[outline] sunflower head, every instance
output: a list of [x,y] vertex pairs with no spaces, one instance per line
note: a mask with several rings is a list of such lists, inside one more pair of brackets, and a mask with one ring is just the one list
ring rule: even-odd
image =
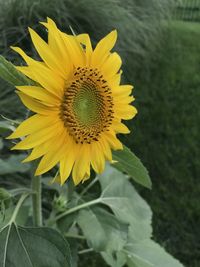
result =
[[71,135],[74,139],[76,143],[86,144],[90,144],[94,141],[98,141],[100,137],[102,132],[106,131],[112,123],[113,115],[113,102],[112,93],[107,83],[103,78],[103,75],[96,69],[89,68],[85,67],[79,67],[73,72],[72,80],[67,82],[65,86],[63,99],[60,110],[60,115],[61,119]]
[[75,184],[85,180],[89,178],[91,166],[98,174],[104,170],[105,161],[112,161],[112,150],[124,149],[116,134],[121,133],[126,134],[130,131],[121,121],[133,118],[138,111],[130,103],[135,99],[131,95],[132,85],[120,85],[121,71],[121,57],[115,52],[111,52],[117,38],[117,32],[114,30],[101,40],[93,50],[88,34],[82,34],[75,36],[66,34],[60,31],[52,20],[48,18],[46,23],[41,23],[48,29],[48,40],[47,44],[34,30],[29,29],[32,41],[41,59],[37,61],[26,55],[20,48],[11,47],[22,56],[28,66],[15,67],[20,71],[35,82],[36,86],[17,86],[17,93],[26,107],[36,113],[23,122],[8,138],[26,137],[12,148],[15,149],[32,149],[29,155],[23,162],[41,158],[35,174],[40,175],[48,171],[59,163],[59,181],[62,185],[71,173]]

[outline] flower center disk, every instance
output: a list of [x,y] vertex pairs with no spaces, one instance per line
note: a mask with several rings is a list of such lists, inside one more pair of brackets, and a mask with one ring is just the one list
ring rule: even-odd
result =
[[68,131],[73,137],[76,143],[87,143],[89,144],[94,141],[98,141],[100,136],[102,132],[107,131],[109,127],[112,123],[113,117],[113,100],[111,90],[108,85],[106,79],[105,81],[102,74],[96,69],[91,69],[84,67],[78,67],[74,72],[71,81],[65,83],[64,95],[60,109],[60,116],[64,124]]

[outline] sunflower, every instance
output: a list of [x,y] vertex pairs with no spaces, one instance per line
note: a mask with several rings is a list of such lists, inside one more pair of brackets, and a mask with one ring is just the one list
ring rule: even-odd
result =
[[40,61],[34,60],[17,47],[10,47],[15,51],[20,54],[28,66],[16,66],[17,69],[31,79],[36,82],[34,86],[16,86],[18,95],[25,106],[35,114],[21,123],[15,131],[7,138],[23,138],[11,149],[26,150],[33,149],[23,163],[41,158],[34,175],[40,175],[52,169],[55,165],[59,164],[59,180],[62,185],[71,174],[75,185],[89,178],[91,166],[97,174],[103,172],[105,165],[105,161],[112,161],[112,150],[124,149],[116,134],[121,133],[126,134],[130,132],[128,128],[121,121],[134,118],[137,111],[130,103],[135,99],[131,95],[133,87],[129,85],[120,85],[121,73],[120,69],[122,64],[120,56],[115,52],[111,52],[117,38],[116,29],[105,36],[93,50],[89,34],[69,35],[60,31],[53,20],[48,17],[47,22],[41,22],[48,29],[48,42],[44,41],[35,31],[29,28],[31,39],[41,59]]

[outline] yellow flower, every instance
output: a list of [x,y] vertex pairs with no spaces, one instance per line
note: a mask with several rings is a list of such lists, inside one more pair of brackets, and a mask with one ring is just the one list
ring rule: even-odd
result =
[[75,36],[69,35],[60,31],[52,20],[48,18],[46,23],[41,23],[48,29],[48,44],[34,30],[29,29],[32,41],[42,61],[37,61],[28,56],[19,47],[12,47],[12,49],[19,53],[26,62],[28,66],[17,66],[16,68],[28,77],[37,82],[37,86],[17,86],[17,93],[25,106],[36,114],[25,120],[8,138],[13,138],[26,137],[11,149],[32,149],[31,154],[23,161],[26,162],[42,157],[37,169],[35,175],[40,175],[48,171],[59,163],[59,180],[62,185],[72,172],[73,181],[76,184],[89,178],[90,174],[90,166],[94,169],[96,173],[101,173],[104,169],[105,161],[112,161],[112,154],[111,150],[123,149],[122,144],[115,135],[119,133],[128,134],[129,130],[121,121],[133,118],[137,111],[130,103],[135,99],[130,95],[133,87],[130,85],[120,85],[121,71],[121,57],[115,52],[111,53],[111,50],[115,44],[117,38],[117,34],[116,30],[112,31],[98,43],[95,49],[93,49],[88,34],[82,34]]

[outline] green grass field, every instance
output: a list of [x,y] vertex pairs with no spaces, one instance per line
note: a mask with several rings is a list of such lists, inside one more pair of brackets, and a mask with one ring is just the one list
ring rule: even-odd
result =
[[132,122],[134,131],[129,140],[133,149],[136,153],[143,161],[149,170],[153,181],[153,192],[146,191],[142,193],[148,200],[154,212],[154,232],[155,238],[165,246],[169,252],[178,258],[188,267],[200,267],[199,241],[200,231],[199,227],[200,223],[200,207],[199,198],[200,186],[199,181],[200,165],[199,161],[200,155],[199,145],[200,119],[200,111],[199,107],[200,101],[200,24],[176,21],[170,24],[170,26],[163,38],[161,47],[152,57],[152,66],[147,73],[141,72],[142,74],[135,83],[136,90],[137,104],[139,112],[136,123]]
[[174,14],[177,19],[181,19],[187,21],[200,21],[200,1],[198,0],[183,0],[179,1],[176,1],[176,7],[177,7],[174,13]]

